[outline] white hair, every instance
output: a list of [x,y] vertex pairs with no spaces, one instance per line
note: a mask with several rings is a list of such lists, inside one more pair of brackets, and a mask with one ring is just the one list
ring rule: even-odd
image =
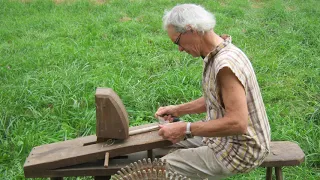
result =
[[176,32],[184,32],[187,30],[188,26],[197,31],[203,33],[209,31],[213,29],[216,23],[216,21],[214,15],[203,8],[202,6],[193,4],[181,4],[183,5],[178,5],[174,7],[169,11],[165,11],[165,14],[163,18],[163,27],[166,31],[169,25],[171,25],[175,28]]

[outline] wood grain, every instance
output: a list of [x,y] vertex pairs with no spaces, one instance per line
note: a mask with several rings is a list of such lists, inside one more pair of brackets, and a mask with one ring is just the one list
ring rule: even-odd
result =
[[45,145],[40,148],[37,147],[32,150],[24,165],[24,170],[33,169],[51,169],[69,166],[88,162],[100,159],[104,159],[105,153],[108,152],[111,158],[117,156],[156,148],[163,147],[173,144],[170,141],[164,140],[159,136],[157,131],[153,131],[151,132],[145,133],[131,136],[127,139],[123,140],[117,140],[112,144],[109,142],[105,142],[83,146],[79,146],[78,140],[74,140],[70,143],[74,146],[67,147],[64,142],[64,146],[60,146],[60,144],[56,142],[55,146],[48,145],[50,148],[45,147]]
[[262,164],[261,166],[264,167],[276,167],[289,166],[293,166],[300,165],[304,160],[305,155],[301,148],[295,143],[294,142],[286,141],[275,141],[270,143],[271,152],[270,153],[266,158]]
[[109,164],[109,153],[107,152],[106,151],[104,163],[104,167],[107,168]]
[[129,137],[128,132],[129,134],[129,124],[128,115],[124,106],[121,100],[117,94],[110,88],[97,88],[95,96],[96,106],[96,134],[99,140],[112,138],[113,139],[125,139]]

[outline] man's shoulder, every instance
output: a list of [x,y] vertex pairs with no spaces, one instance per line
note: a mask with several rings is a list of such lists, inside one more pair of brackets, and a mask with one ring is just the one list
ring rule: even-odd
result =
[[215,58],[225,58],[229,56],[237,56],[241,55],[241,56],[245,55],[242,50],[238,48],[238,47],[231,43],[229,45],[224,48],[217,54]]
[[250,60],[248,58],[243,52],[243,51],[234,45],[233,44],[229,44],[228,46],[223,49],[215,56],[214,60],[215,64],[226,63],[232,63],[240,65],[249,64],[251,64]]

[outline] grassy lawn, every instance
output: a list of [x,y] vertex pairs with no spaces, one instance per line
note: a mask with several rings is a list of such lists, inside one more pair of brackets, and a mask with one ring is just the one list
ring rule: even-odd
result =
[[[93,0],[89,1],[65,0],[0,0],[0,155],[0,179],[24,179],[23,168],[24,161],[34,146],[95,134],[95,108],[94,95],[96,87],[110,87],[120,96],[128,111],[131,125],[154,122],[153,114],[159,106],[186,102],[202,96],[201,81],[202,61],[184,53],[180,53],[162,29],[162,13],[177,4],[191,1],[181,1],[161,0],[157,1],[137,0]],[[194,3],[200,4],[215,13],[217,20],[216,33],[232,34],[233,42],[247,54],[255,69],[262,92],[272,130],[272,139],[297,142],[306,154],[306,160],[300,167],[284,168],[285,179],[318,179],[320,175],[320,72],[320,1],[316,0],[267,1],[251,0],[222,0],[216,1],[194,0]],[[228,179],[263,179],[265,175],[262,167],[248,174],[238,175]],[[202,119],[203,115],[183,116],[185,120],[192,121]]]

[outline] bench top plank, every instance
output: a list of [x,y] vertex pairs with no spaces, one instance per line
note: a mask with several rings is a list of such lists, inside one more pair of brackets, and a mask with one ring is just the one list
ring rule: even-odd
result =
[[271,151],[264,161],[261,166],[264,167],[276,167],[289,166],[293,166],[300,165],[304,160],[305,155],[301,148],[295,143],[294,142],[286,141],[274,141],[270,143],[270,145]]

